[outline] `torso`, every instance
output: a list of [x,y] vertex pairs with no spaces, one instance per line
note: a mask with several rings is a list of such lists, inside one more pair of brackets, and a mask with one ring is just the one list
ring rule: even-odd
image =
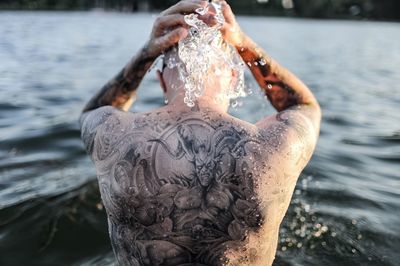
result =
[[[286,209],[293,187],[283,187],[281,177],[285,174],[279,172],[273,158],[278,148],[271,145],[255,126],[226,115],[208,111],[200,111],[176,114],[172,110],[166,109],[145,114],[119,113],[111,117],[99,128],[95,141],[93,155],[97,170],[102,198],[107,211],[112,245],[120,265],[266,265],[272,260],[263,257],[269,252],[273,255],[280,218],[273,219],[272,216],[282,216]],[[274,243],[267,245],[261,244],[267,238]]]

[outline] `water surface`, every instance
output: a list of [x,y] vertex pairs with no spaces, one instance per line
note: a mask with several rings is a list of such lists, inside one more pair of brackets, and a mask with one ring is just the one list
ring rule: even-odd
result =
[[[79,137],[78,116],[86,101],[123,66],[144,43],[150,31],[154,16],[143,14],[34,12],[1,12],[0,17],[0,265],[115,265],[108,238],[104,211],[100,202],[94,168],[85,153]],[[320,102],[324,113],[320,140],[314,157],[301,176],[290,208],[284,221],[275,265],[398,265],[400,241],[400,107],[400,25],[392,23],[304,20],[280,18],[262,18],[240,17],[240,21],[245,31],[275,58],[302,78],[313,90]],[[255,83],[247,72],[247,84],[254,94],[240,102],[239,107],[230,111],[235,115],[252,123],[273,111],[259,92]],[[138,112],[150,110],[164,104],[154,71],[143,81],[139,94],[139,99],[132,110]]]

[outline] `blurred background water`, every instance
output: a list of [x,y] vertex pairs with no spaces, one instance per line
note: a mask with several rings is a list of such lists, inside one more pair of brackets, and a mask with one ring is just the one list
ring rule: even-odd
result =
[[[108,237],[105,213],[100,200],[94,168],[84,151],[79,136],[78,117],[85,102],[125,64],[144,43],[150,32],[154,16],[142,13],[128,14],[93,12],[0,12],[0,265],[115,265]],[[300,177],[292,202],[281,229],[279,248],[275,265],[399,265],[400,229],[400,74],[400,24],[383,22],[331,21],[279,18],[238,17],[243,29],[275,58],[302,78],[315,93],[323,109],[323,121],[320,140],[313,159]],[[247,121],[254,122],[273,111],[260,93],[251,76],[247,72],[247,87],[254,92],[238,103],[231,113]],[[150,72],[144,81],[139,92],[139,98],[132,111],[146,111],[164,104],[162,95],[154,73]]]

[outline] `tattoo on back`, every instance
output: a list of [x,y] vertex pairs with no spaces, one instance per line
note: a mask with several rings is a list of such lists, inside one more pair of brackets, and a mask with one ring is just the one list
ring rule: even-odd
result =
[[249,233],[258,231],[263,220],[255,193],[256,182],[252,172],[252,162],[256,157],[259,138],[239,127],[225,122],[213,122],[193,117],[189,118],[179,118],[172,124],[168,123],[152,122],[150,117],[144,116],[129,126],[117,118],[110,119],[99,128],[95,141],[93,155],[98,173],[102,197],[108,214],[110,233],[113,247],[120,265],[223,265],[224,252],[228,249],[239,248]]

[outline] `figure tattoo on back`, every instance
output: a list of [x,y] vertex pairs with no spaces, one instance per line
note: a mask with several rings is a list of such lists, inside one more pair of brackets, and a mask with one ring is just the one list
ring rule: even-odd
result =
[[97,168],[102,198],[107,211],[110,232],[113,248],[120,265],[223,265],[224,252],[229,248],[241,247],[248,233],[259,230],[263,218],[254,192],[255,180],[252,173],[252,159],[256,155],[260,139],[239,127],[223,121],[213,122],[195,117],[178,118],[176,123],[154,121],[149,117],[137,118],[130,126],[117,116],[112,116],[98,128],[92,156]]

